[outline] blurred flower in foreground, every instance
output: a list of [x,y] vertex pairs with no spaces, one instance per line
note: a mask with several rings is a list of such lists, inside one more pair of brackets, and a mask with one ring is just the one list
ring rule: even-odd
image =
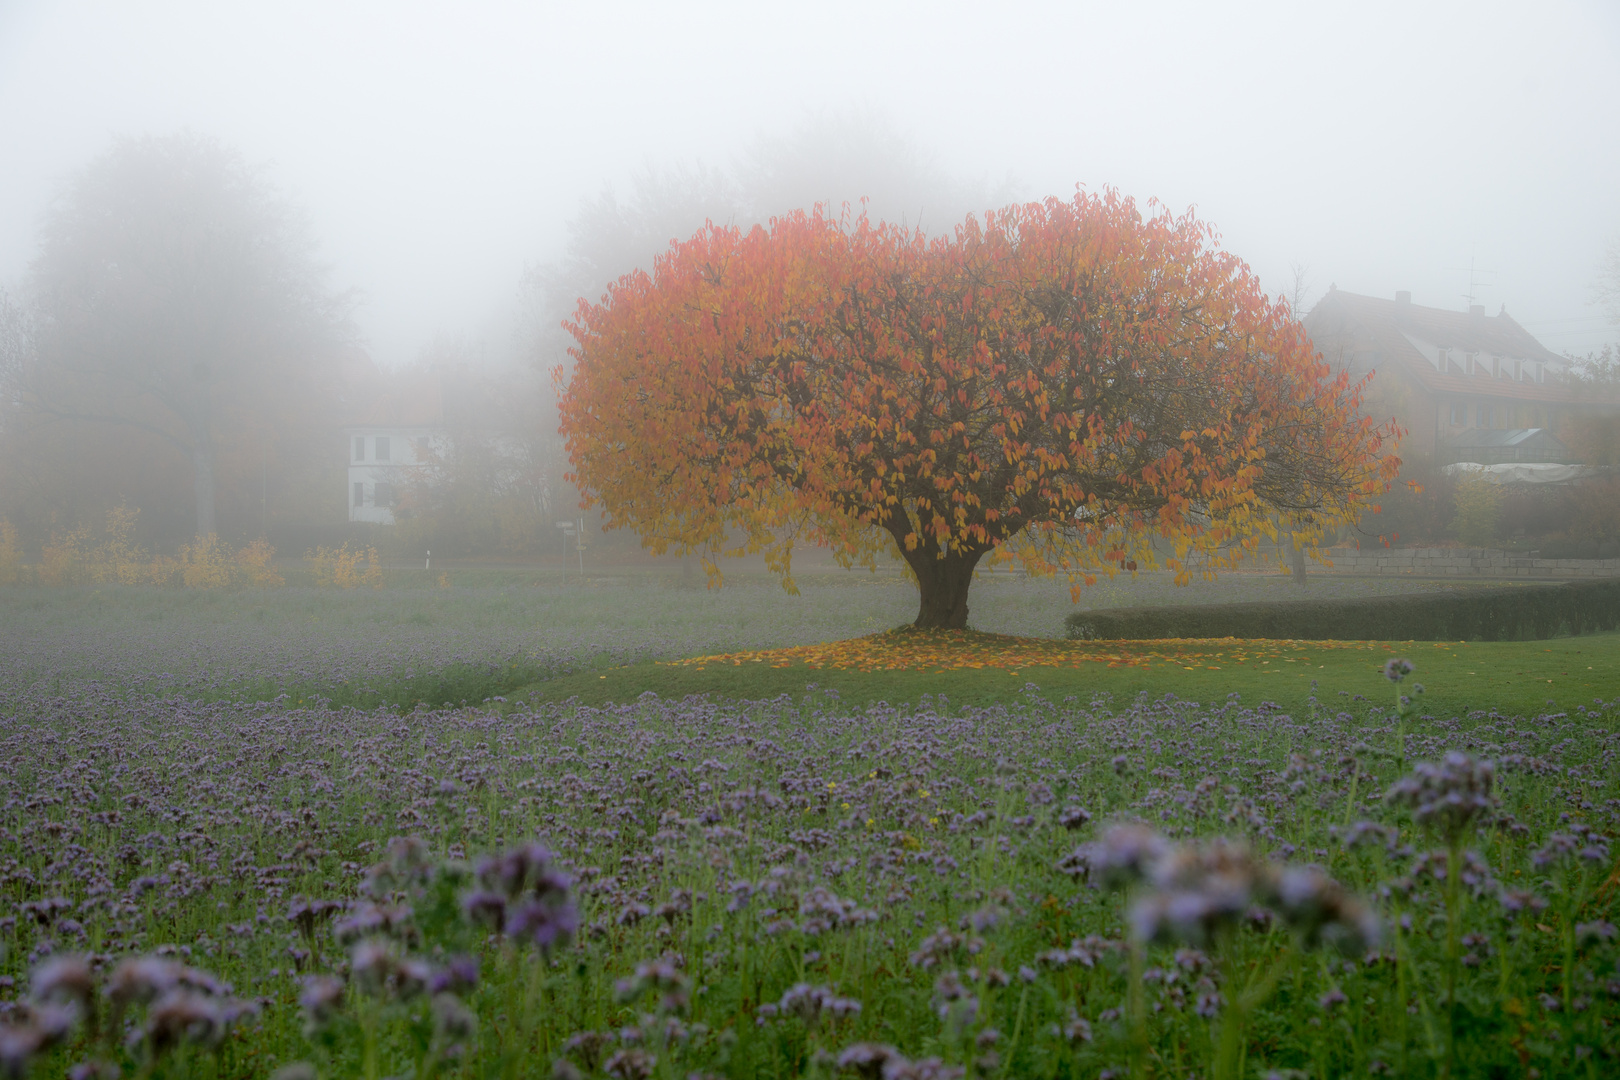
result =
[[487,923],[512,939],[532,943],[545,955],[569,943],[580,928],[579,913],[570,895],[571,879],[554,865],[552,853],[541,844],[529,843],[497,856],[480,860],[475,870],[479,888],[465,897],[462,906],[471,920]]
[[1385,796],[1393,804],[1410,806],[1417,821],[1445,837],[1449,842],[1456,843],[1480,820],[1489,816],[1497,806],[1492,791],[1494,772],[1492,764],[1452,750],[1438,763],[1419,763],[1411,774],[1392,785]]
[[1281,867],[1257,857],[1246,845],[1221,838],[1202,844],[1174,845],[1143,825],[1123,825],[1110,828],[1099,842],[1083,846],[1076,852],[1098,884],[1119,889],[1141,881],[1148,887],[1129,908],[1129,921],[1134,937],[1143,942],[1182,942],[1202,947],[1247,922],[1274,917],[1293,930],[1304,948],[1329,944],[1352,956],[1375,946],[1381,937],[1380,924],[1371,909],[1318,867]]

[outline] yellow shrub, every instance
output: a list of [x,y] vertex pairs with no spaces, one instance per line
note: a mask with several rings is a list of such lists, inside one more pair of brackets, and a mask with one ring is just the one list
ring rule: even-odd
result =
[[364,585],[379,589],[382,584],[380,562],[375,547],[361,547],[345,542],[342,546],[334,549],[319,547],[306,553],[304,560],[310,567],[316,585],[324,587],[351,588]]
[[[44,547],[37,580],[46,585],[102,584],[145,585],[203,588],[282,585],[285,581],[273,565],[274,549],[262,538],[237,551],[212,534],[181,547],[178,557],[150,557],[132,540],[139,510],[121,506],[109,512],[102,542],[92,545],[89,529],[83,526],[52,538]],[[0,522],[0,584],[8,580],[6,567],[6,536],[10,526]],[[12,552],[16,550],[14,530],[9,535]],[[16,575],[21,573],[20,555],[12,555],[17,562]]]
[[144,576],[143,583],[155,586],[183,587],[183,562],[174,556],[155,556],[143,568]]
[[82,526],[63,535],[53,535],[52,539],[43,546],[41,563],[38,572],[41,583],[54,586],[81,584],[91,579],[85,549],[89,541],[88,530]]
[[274,548],[261,538],[238,550],[233,557],[233,572],[241,583],[257,587],[272,587],[284,585],[284,578],[273,564]]
[[99,584],[140,584],[146,579],[145,553],[133,540],[133,531],[139,515],[139,510],[120,505],[108,512],[103,541],[88,553],[88,570],[93,581]]
[[211,534],[197,539],[194,543],[181,548],[181,576],[183,585],[188,588],[221,588],[231,585],[231,565],[229,561],[229,549],[220,543],[216,535]]

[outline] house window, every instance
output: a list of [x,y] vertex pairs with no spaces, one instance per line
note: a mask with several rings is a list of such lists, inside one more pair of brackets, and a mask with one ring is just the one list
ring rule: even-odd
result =
[[354,460],[359,461],[364,460],[365,441],[363,436],[358,436],[354,438]]
[[391,460],[390,443],[389,437],[383,436],[378,436],[375,441],[375,456],[376,460],[383,461]]
[[375,486],[374,505],[378,507],[391,508],[394,504],[394,486],[387,482],[377,482]]
[[1463,426],[1466,422],[1466,405],[1461,402],[1452,402],[1450,406],[1450,419],[1449,421],[1452,426]]
[[353,482],[353,506],[358,508],[364,506],[364,482]]

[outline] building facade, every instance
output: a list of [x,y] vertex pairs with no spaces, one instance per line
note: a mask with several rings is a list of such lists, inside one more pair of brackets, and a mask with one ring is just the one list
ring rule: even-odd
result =
[[370,425],[344,428],[349,455],[348,474],[348,521],[393,525],[402,492],[411,484],[424,478],[448,448],[447,435],[441,428],[416,425]]
[[1549,351],[1503,310],[1489,317],[1479,305],[1462,312],[1415,305],[1407,291],[1388,300],[1331,289],[1302,322],[1324,359],[1358,377],[1373,374],[1367,408],[1378,417],[1393,415],[1406,431],[1402,456],[1429,456],[1438,466],[1465,461],[1483,464],[1572,461],[1571,453],[1560,433],[1581,413],[1616,413],[1616,403],[1570,381],[1570,360]]

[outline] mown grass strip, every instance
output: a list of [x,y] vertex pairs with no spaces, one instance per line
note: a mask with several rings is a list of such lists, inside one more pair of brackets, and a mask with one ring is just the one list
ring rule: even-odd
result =
[[1413,681],[1426,686],[1419,711],[1451,716],[1479,709],[1534,714],[1553,701],[1563,710],[1620,694],[1620,633],[1530,642],[1305,642],[1225,639],[1098,643],[1070,642],[958,631],[933,635],[890,633],[813,646],[724,654],[571,674],[526,687],[514,694],[530,701],[578,701],[593,705],[631,700],[648,691],[669,698],[703,693],[730,700],[802,695],[811,684],[850,703],[918,701],[925,693],[967,706],[1015,700],[1031,682],[1050,700],[1108,693],[1125,700],[1143,692],[1209,702],[1237,693],[1250,702],[1268,700],[1289,708],[1305,707],[1313,696],[1328,707],[1360,695],[1379,703],[1394,693],[1380,672],[1390,656],[1409,657],[1418,667]]

